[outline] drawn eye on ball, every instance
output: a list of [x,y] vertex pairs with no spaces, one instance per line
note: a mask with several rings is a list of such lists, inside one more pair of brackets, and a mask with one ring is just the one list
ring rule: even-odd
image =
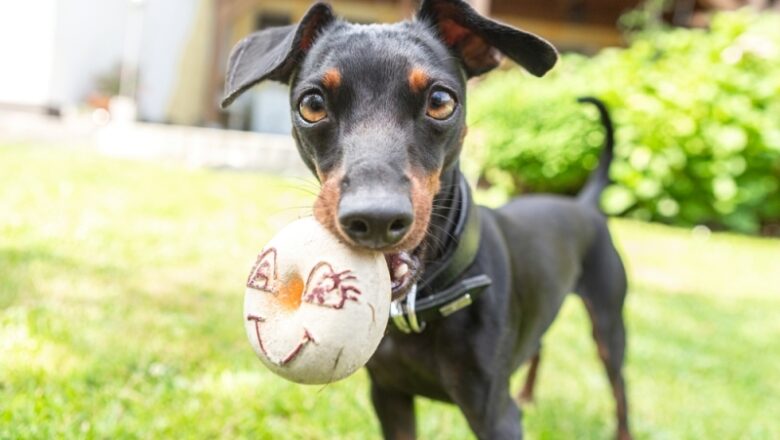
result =
[[338,309],[342,309],[346,301],[348,300],[357,302],[362,293],[354,284],[357,278],[350,269],[338,272],[328,262],[320,262],[313,267],[309,275],[306,285],[307,290],[303,297],[303,301],[311,304]]
[[262,291],[271,292],[272,283],[278,279],[276,266],[277,253],[275,248],[269,248],[258,255],[256,262],[250,273],[247,282],[247,287]]

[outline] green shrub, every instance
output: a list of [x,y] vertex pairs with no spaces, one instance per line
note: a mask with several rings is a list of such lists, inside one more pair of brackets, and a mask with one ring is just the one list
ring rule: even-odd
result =
[[699,224],[757,234],[763,226],[780,224],[780,15],[741,11],[716,15],[709,30],[669,29],[649,31],[636,35],[628,49],[606,49],[591,59],[568,53],[548,77],[536,80],[516,69],[494,73],[472,90],[468,116],[474,133],[467,148],[477,160],[481,179],[511,194],[527,192],[576,193],[595,166],[603,138],[595,109],[576,103],[576,97],[590,94],[604,99],[610,107],[617,127],[616,159],[610,172],[615,183],[606,191],[602,206],[611,214],[688,226]]

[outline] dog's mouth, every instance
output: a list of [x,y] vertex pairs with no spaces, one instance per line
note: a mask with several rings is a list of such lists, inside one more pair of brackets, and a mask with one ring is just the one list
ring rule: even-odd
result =
[[402,299],[407,295],[417,280],[418,272],[420,268],[419,259],[414,253],[403,251],[392,253],[386,253],[385,256],[390,274],[392,291],[392,300]]

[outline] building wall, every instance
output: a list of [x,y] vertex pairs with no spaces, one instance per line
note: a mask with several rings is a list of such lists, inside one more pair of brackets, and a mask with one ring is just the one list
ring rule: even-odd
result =
[[87,0],[39,0],[23,2],[0,2],[0,57],[3,61],[2,78],[0,82],[0,101],[12,104],[58,107],[79,104],[93,88],[96,77],[113,69],[120,61],[124,27],[123,13],[127,2],[120,0],[102,0],[98,2]]
[[36,2],[0,2],[0,61],[2,65],[0,72],[0,104],[12,104],[26,106],[43,107],[49,104],[55,46],[55,30],[57,11],[56,0],[40,0]]
[[[3,66],[0,70],[0,103],[39,107],[66,108],[82,105],[89,96],[96,91],[98,77],[118,75],[124,49],[130,4],[129,0],[37,0],[33,1],[0,2],[0,58]],[[145,120],[162,122],[170,120],[169,105],[178,82],[187,77],[181,54],[194,31],[193,26],[198,2],[191,0],[146,0],[142,5],[141,36],[136,56],[140,71],[136,93],[140,117]]]
[[187,20],[186,30],[182,34],[178,50],[170,55],[175,63],[173,67],[168,98],[165,102],[164,110],[166,122],[189,125],[202,125],[206,105],[216,105],[216,102],[206,102],[205,91],[208,87],[208,74],[211,64],[211,52],[213,48],[215,16],[214,0],[181,0],[190,2],[190,15]]
[[91,0],[58,0],[54,55],[50,101],[53,106],[72,106],[82,102],[94,88],[97,77],[117,70],[121,59],[128,2],[124,0],[102,0],[98,2]]
[[183,64],[183,54],[190,38],[197,32],[196,21],[199,2],[194,0],[147,0],[145,8],[143,37],[141,51],[138,96],[139,114],[143,120],[158,122],[172,122],[170,104],[179,83],[188,81],[188,66]]

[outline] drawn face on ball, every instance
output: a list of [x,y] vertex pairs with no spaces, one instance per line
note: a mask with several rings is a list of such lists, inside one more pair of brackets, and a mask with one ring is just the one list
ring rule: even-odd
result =
[[311,217],[294,222],[281,230],[258,256],[247,279],[244,306],[244,321],[247,335],[257,355],[269,369],[291,380],[302,383],[327,383],[347,376],[365,363],[376,348],[384,332],[388,317],[391,285],[384,255],[374,252],[356,252],[335,238]]
[[[350,269],[336,271],[330,263],[322,261],[316,264],[309,273],[304,284],[299,273],[291,272],[279,277],[277,261],[277,250],[272,246],[259,255],[247,281],[247,287],[256,290],[273,298],[270,303],[287,310],[293,310],[305,303],[316,306],[334,309],[342,309],[347,301],[359,302],[361,291],[353,284],[357,279]],[[282,367],[294,360],[308,343],[318,343],[310,330],[302,324],[300,328],[301,338],[297,345],[290,348],[289,352],[280,356],[275,356],[269,352],[264,343],[260,327],[268,319],[254,314],[248,314],[246,319],[254,322],[256,336],[259,347],[268,360]]]

